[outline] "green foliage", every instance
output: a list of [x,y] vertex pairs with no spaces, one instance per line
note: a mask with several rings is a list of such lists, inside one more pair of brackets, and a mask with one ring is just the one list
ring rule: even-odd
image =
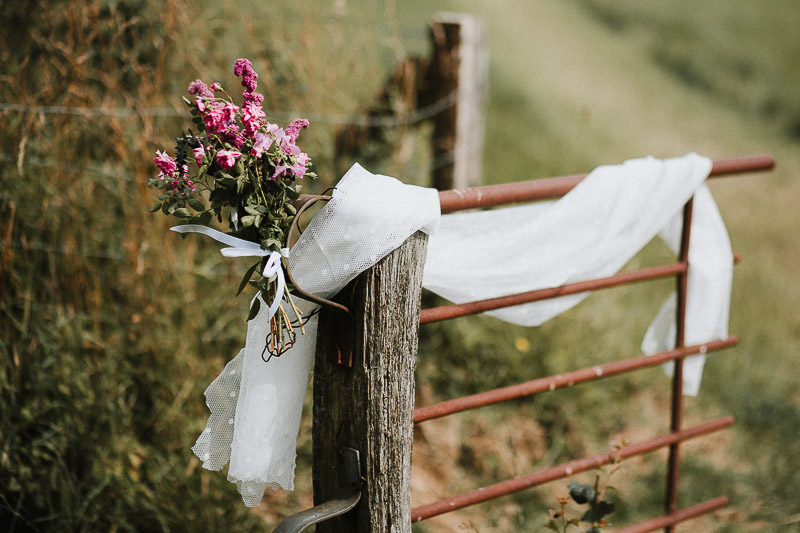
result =
[[[561,533],[565,533],[573,528],[578,530],[599,533],[607,524],[605,518],[615,511],[615,505],[604,498],[608,490],[613,488],[609,485],[612,476],[619,469],[619,462],[616,460],[608,472],[596,471],[594,484],[584,484],[574,480],[570,481],[567,487],[569,491],[569,498],[561,497],[556,498],[560,508],[549,510],[550,518],[545,524],[547,528]],[[588,509],[578,517],[568,518],[567,507],[570,499],[578,505],[588,505]],[[589,530],[582,528],[581,523],[589,523]]]
[[[426,52],[424,25],[441,4],[414,2],[392,2],[217,2],[209,0],[6,1],[0,8],[0,103],[94,109],[149,108],[150,114],[0,111],[0,524],[9,531],[201,531],[270,529],[281,517],[310,505],[308,436],[301,437],[296,494],[267,494],[268,502],[252,513],[223,474],[203,471],[189,450],[207,417],[201,390],[242,345],[247,309],[230,294],[250,264],[220,259],[214,245],[170,237],[165,224],[147,215],[153,150],[174,134],[173,100],[191,78],[227,79],[233,58],[253,57],[271,111],[301,110],[335,117],[308,130],[306,151],[314,156],[322,190],[333,183],[342,164],[333,151],[337,117],[348,116],[370,101],[405,46]],[[719,158],[761,151],[776,153],[779,165],[772,177],[733,178],[714,188],[743,264],[737,267],[731,330],[743,338],[740,347],[709,359],[700,399],[687,400],[687,414],[731,413],[738,419],[729,446],[686,447],[681,490],[688,505],[723,492],[731,495],[733,516],[704,523],[704,530],[778,529],[797,516],[798,473],[800,412],[796,369],[798,296],[796,274],[798,210],[798,120],[796,3],[605,1],[508,2],[452,2],[447,8],[473,11],[486,20],[492,57],[485,177],[493,182],[572,173],[647,153],[662,157],[694,150]],[[669,287],[603,293],[564,317],[530,331],[486,319],[470,318],[422,328],[417,384],[435,399],[449,398],[635,354],[643,329]],[[608,437],[629,428],[649,434],[665,429],[666,381],[657,371],[556,392],[517,404],[465,413],[459,420],[458,453],[440,459],[447,474],[465,472],[464,491],[605,448]],[[429,165],[424,127],[418,134],[395,128],[384,136],[394,146],[368,145],[373,169],[424,184]],[[465,520],[477,531],[525,531],[538,522],[550,493],[527,491],[479,508]],[[627,504],[614,511],[615,522],[632,522],[661,513],[663,460],[648,457],[636,463],[622,488]],[[543,434],[531,436],[505,421],[514,414],[536,420]],[[471,438],[478,427],[493,437],[513,435],[490,450]],[[517,442],[522,437],[530,447],[543,441],[546,451],[536,455]],[[657,250],[641,261],[665,259]],[[528,456],[509,467],[509,456]],[[434,522],[414,527],[437,531]]]

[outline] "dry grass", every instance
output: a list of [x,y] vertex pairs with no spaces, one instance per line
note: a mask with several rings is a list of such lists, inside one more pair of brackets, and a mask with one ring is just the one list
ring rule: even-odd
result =
[[[769,177],[732,178],[712,185],[743,263],[737,266],[731,330],[743,337],[740,346],[708,363],[702,397],[688,402],[688,423],[732,412],[738,420],[735,430],[687,445],[686,504],[726,491],[733,505],[694,526],[704,531],[791,531],[800,510],[791,490],[798,485],[800,398],[797,376],[799,286],[794,268],[800,247],[792,228],[799,226],[798,131],[796,4],[749,4],[631,1],[535,2],[357,2],[309,3],[166,0],[76,3],[65,1],[0,6],[0,103],[106,109],[175,108],[188,82],[197,77],[231,83],[230,65],[236,57],[253,57],[269,105],[283,122],[302,110],[313,120],[306,143],[326,186],[334,181],[333,133],[342,117],[367,103],[400,55],[424,51],[426,20],[441,7],[474,12],[486,20],[493,57],[485,174],[501,181],[572,173],[642,155],[671,156],[694,150],[718,158],[761,152],[773,152],[780,165]],[[203,387],[238,349],[244,332],[243,301],[231,298],[241,266],[221,259],[207,242],[169,237],[166,220],[145,214],[151,202],[145,185],[153,150],[168,147],[180,120],[143,113],[86,115],[6,110],[0,110],[0,520],[18,530],[204,530],[264,528],[310,504],[309,427],[302,427],[297,493],[269,493],[257,512],[246,511],[223,474],[204,472],[187,451],[204,422]],[[425,424],[417,431],[413,477],[415,505],[604,449],[618,436],[635,443],[663,430],[668,384],[655,369],[639,378],[608,380],[604,386],[575,388],[529,402]],[[669,286],[598,294],[573,312],[533,331],[472,319],[422,331],[419,402],[424,403],[634,354],[643,329]],[[417,527],[421,531],[529,531],[538,529],[554,496],[564,488],[556,484],[442,517]],[[631,464],[618,478],[625,507],[614,520],[627,523],[660,512],[664,456],[654,454]],[[424,183],[424,156],[414,156],[426,133],[396,131],[388,157],[375,159],[373,169]],[[655,246],[636,262],[658,262],[665,254]]]

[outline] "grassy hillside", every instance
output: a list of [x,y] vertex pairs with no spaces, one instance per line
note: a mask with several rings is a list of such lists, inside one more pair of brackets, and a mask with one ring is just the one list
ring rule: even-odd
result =
[[[731,412],[738,420],[732,435],[709,445],[688,444],[684,506],[721,491],[732,495],[732,505],[725,512],[694,527],[702,531],[785,530],[798,527],[800,508],[786,489],[799,483],[794,465],[800,464],[798,437],[798,333],[795,309],[799,301],[794,263],[800,255],[800,243],[791,229],[798,226],[798,184],[797,87],[800,75],[794,61],[800,44],[792,25],[800,19],[800,10],[792,3],[761,4],[720,2],[689,3],[631,2],[505,2],[498,4],[455,2],[447,8],[475,12],[487,22],[492,57],[491,100],[485,176],[505,181],[578,172],[601,164],[649,154],[663,157],[695,151],[717,158],[767,152],[778,158],[778,169],[772,174],[719,180],[712,187],[742,262],[736,269],[731,331],[743,337],[740,346],[709,362],[700,397],[688,401],[687,412],[696,421]],[[575,312],[533,332],[515,332],[504,345],[491,348],[480,369],[491,367],[490,358],[500,353],[515,370],[530,359],[514,348],[516,334],[528,339],[553,372],[634,353],[651,313],[625,312],[631,304],[653,310],[668,286],[597,294]],[[590,451],[603,451],[604,440],[618,433],[646,438],[642,423],[658,431],[666,401],[665,383],[655,370],[650,377],[608,381],[609,395],[579,388],[554,401],[541,398],[522,410],[541,421],[549,419],[553,403],[562,411],[560,424],[589,430]],[[662,490],[654,460],[646,459],[620,484],[628,515],[656,514]],[[513,497],[508,504],[485,505],[439,526],[454,531],[463,523],[482,524],[477,530],[515,530],[504,517],[514,508],[525,530],[532,530],[531,497]],[[487,462],[506,455],[506,474],[521,474],[547,465],[554,455],[542,452],[533,469],[519,468],[517,458],[538,455],[507,447],[502,451],[487,449]],[[464,447],[468,435],[483,434],[488,412],[461,420]],[[538,373],[540,363],[531,361],[526,371],[504,370],[512,376],[485,385],[508,383]],[[633,263],[652,264],[664,254],[656,246]],[[630,480],[647,469],[656,469],[645,483]],[[617,417],[607,414],[606,401],[622,411]],[[539,493],[550,503],[557,487]],[[453,478],[462,490],[478,485]],[[560,445],[569,451],[570,433]],[[519,434],[510,443],[526,442]],[[437,445],[453,440],[442,436]],[[439,496],[454,492],[447,486]]]
[[[312,121],[302,146],[314,157],[322,189],[335,181],[334,131],[371,98],[396,60],[426,50],[426,22],[439,9],[472,12],[486,20],[491,52],[491,86],[484,171],[488,181],[512,181],[572,173],[642,155],[671,156],[694,151],[718,158],[766,152],[776,155],[779,169],[768,175],[728,178],[712,185],[742,263],[736,268],[731,330],[743,339],[737,348],[709,360],[700,396],[686,403],[689,422],[731,413],[738,419],[734,431],[687,446],[682,506],[725,492],[733,501],[726,510],[695,524],[694,531],[800,531],[800,507],[793,491],[800,485],[800,389],[798,379],[800,283],[796,276],[800,154],[799,36],[800,7],[790,0],[766,3],[732,2],[558,0],[483,2],[246,2],[195,0],[137,0],[72,2],[63,0],[28,7],[11,3],[0,8],[0,104],[0,122],[0,521],[13,531],[200,531],[270,529],[279,519],[310,504],[309,420],[301,430],[296,493],[268,493],[259,509],[249,512],[223,474],[203,471],[188,451],[205,422],[204,386],[238,350],[244,336],[245,300],[231,298],[244,265],[221,259],[211,244],[167,235],[168,220],[146,214],[152,195],[145,187],[153,151],[169,146],[181,127],[179,97],[193,78],[234,84],[230,68],[236,57],[252,57],[273,118],[284,123],[302,114]],[[417,505],[511,475],[521,475],[582,454],[606,451],[610,439],[639,441],[665,429],[669,386],[658,369],[421,426],[415,440],[414,500]],[[670,283],[597,294],[576,309],[534,331],[474,317],[423,329],[418,378],[420,404],[636,354],[642,333],[670,287]],[[563,484],[556,484],[423,523],[418,531],[538,531]],[[619,525],[660,512],[663,474],[661,455],[634,461],[617,478],[623,504],[614,517]],[[427,133],[396,128],[386,134],[396,145],[375,155],[375,169],[419,182],[427,161],[409,148]],[[664,248],[655,244],[633,262],[638,266],[669,260]]]

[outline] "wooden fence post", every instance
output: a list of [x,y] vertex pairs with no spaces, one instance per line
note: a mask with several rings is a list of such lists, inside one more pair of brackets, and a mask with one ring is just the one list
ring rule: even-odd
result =
[[463,14],[441,14],[432,22],[432,37],[433,45],[432,62],[429,74],[433,102],[450,97],[456,98],[454,104],[434,117],[432,185],[440,190],[473,186],[480,184],[482,169],[482,155],[485,133],[485,109],[488,74],[488,57],[482,21],[475,17]]
[[[466,14],[440,14],[431,24],[431,56],[424,58],[409,58],[397,64],[393,72],[369,105],[361,113],[365,122],[345,125],[337,131],[335,138],[336,168],[345,171],[354,159],[386,158],[387,146],[397,142],[388,132],[399,128],[412,127],[424,122],[433,121],[431,177],[432,185],[440,190],[478,186],[481,181],[488,79],[488,51],[484,36],[484,25],[480,19]],[[396,127],[390,127],[384,119],[393,116],[398,119]],[[367,150],[368,143],[373,143],[372,148]]]
[[[414,397],[414,370],[417,348],[422,273],[427,245],[427,235],[418,231],[399,248],[362,274],[341,293],[353,295],[346,301],[354,316],[349,324],[331,311],[324,311],[320,318],[314,376],[313,441],[313,477],[315,506],[340,496],[341,449],[346,446],[360,451],[364,482],[361,501],[355,509],[344,515],[316,525],[318,533],[334,532],[374,533],[378,532],[411,533],[410,476]],[[342,338],[352,332],[352,359],[340,351]]]

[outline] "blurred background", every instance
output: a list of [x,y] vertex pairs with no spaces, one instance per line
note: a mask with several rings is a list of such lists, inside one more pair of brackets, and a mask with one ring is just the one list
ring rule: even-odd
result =
[[[299,140],[321,177],[306,193],[335,184],[344,163],[335,148],[335,136],[368,107],[398,61],[430,53],[429,23],[440,10],[474,14],[485,21],[490,58],[483,183],[497,183],[585,172],[597,166],[642,156],[671,157],[693,151],[718,159],[770,152],[779,164],[773,173],[719,179],[710,184],[741,260],[735,271],[731,332],[742,337],[739,346],[709,358],[700,395],[686,400],[687,424],[730,413],[737,419],[733,430],[684,445],[682,508],[723,493],[732,499],[727,508],[684,527],[688,531],[800,531],[800,362],[800,283],[798,279],[800,204],[800,4],[791,0],[765,2],[624,0],[378,1],[34,0],[0,4],[0,529],[8,531],[268,531],[284,517],[311,505],[310,416],[301,429],[296,492],[268,492],[260,507],[249,511],[223,473],[205,472],[189,450],[208,417],[201,392],[243,344],[248,296],[232,297],[247,264],[221,258],[214,243],[170,235],[167,217],[147,213],[154,200],[146,185],[155,149],[171,149],[174,137],[191,124],[180,97],[194,78],[236,87],[231,65],[240,56],[253,60],[271,122],[286,123],[299,116],[312,121]],[[607,451],[611,442],[637,442],[668,429],[669,381],[656,369],[421,425],[415,436],[413,495],[414,506],[587,454]],[[482,316],[422,327],[417,381],[419,405],[638,354],[643,332],[673,285],[669,281],[597,293],[576,309],[536,329],[517,328]],[[414,531],[540,531],[565,483],[556,483],[419,524]],[[430,184],[429,123],[385,125],[358,155],[367,168],[419,184]],[[665,456],[654,454],[629,461],[615,477],[618,507],[611,520],[620,526],[661,513]],[[654,242],[629,265],[638,267],[671,260],[665,246]]]

